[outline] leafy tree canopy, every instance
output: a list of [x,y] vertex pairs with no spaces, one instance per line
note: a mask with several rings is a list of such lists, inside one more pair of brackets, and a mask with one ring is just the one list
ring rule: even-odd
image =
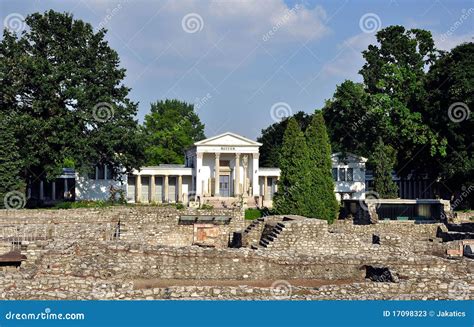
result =
[[89,171],[92,164],[107,163],[116,171],[123,168],[130,170],[139,166],[142,152],[138,124],[134,117],[137,111],[137,105],[128,98],[129,89],[121,83],[125,75],[125,70],[119,67],[119,56],[104,39],[106,30],[95,32],[90,24],[75,19],[69,13],[59,13],[51,10],[43,14],[37,13],[28,16],[25,21],[28,27],[21,35],[15,35],[5,28],[0,47],[0,112],[10,115],[23,164],[23,177],[27,179],[42,177],[54,178],[65,162],[73,163],[76,170]]
[[428,118],[423,113],[427,105],[427,91],[424,87],[426,80],[426,68],[431,66],[436,60],[439,53],[435,48],[430,32],[416,29],[408,30],[401,26],[391,26],[377,33],[378,45],[370,45],[363,55],[366,61],[360,72],[364,79],[364,84],[358,84],[348,81],[338,86],[333,98],[327,102],[323,111],[327,122],[334,148],[343,151],[355,152],[360,155],[369,156],[374,152],[377,138],[382,138],[385,144],[397,149],[397,171],[399,175],[405,175],[414,170],[422,170],[427,162],[418,157],[422,153],[431,158],[435,156],[444,157],[446,153],[446,139],[428,123]]
[[204,124],[202,124],[198,116],[194,111],[194,105],[177,100],[165,100],[150,104],[151,108],[150,113],[145,116],[144,127],[143,129],[146,145],[145,153],[147,165],[153,165],[179,163],[184,163],[184,151],[194,143],[205,138],[204,131]]
[[[269,126],[261,131],[261,136],[257,138],[257,141],[262,143],[260,150],[260,157],[259,162],[262,167],[280,167],[280,155],[283,138],[286,128],[288,124],[289,118],[286,118]],[[297,122],[301,130],[305,130],[310,122],[311,116],[301,111],[293,115]]]

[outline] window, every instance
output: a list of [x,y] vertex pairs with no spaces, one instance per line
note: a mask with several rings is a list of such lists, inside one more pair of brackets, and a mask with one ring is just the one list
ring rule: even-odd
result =
[[338,173],[338,169],[336,168],[332,168],[332,176],[335,182],[336,181],[338,180],[338,175],[337,177]]
[[113,178],[113,170],[111,166],[109,165],[107,165],[106,168],[106,179],[108,180],[112,180]]
[[348,168],[347,171],[347,181],[353,181],[353,168]]
[[97,179],[101,180],[105,179],[105,166],[103,165],[98,165],[97,168]]
[[342,181],[346,181],[346,169],[344,168],[340,168],[339,171],[339,180]]

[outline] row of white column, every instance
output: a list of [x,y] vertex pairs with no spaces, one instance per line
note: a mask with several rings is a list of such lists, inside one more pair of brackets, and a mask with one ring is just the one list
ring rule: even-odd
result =
[[[169,199],[169,175],[142,175],[145,176],[150,177],[149,190],[149,202],[153,202],[157,201],[156,196],[156,187],[155,180],[156,176],[164,176],[163,195],[163,201],[168,203]],[[141,175],[136,175],[135,192],[135,202],[142,202]],[[182,196],[182,175],[177,175],[178,179],[178,188],[177,192],[178,196],[178,201],[183,201]]]

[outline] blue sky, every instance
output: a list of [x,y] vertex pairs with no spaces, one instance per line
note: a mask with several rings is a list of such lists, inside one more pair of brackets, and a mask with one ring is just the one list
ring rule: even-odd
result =
[[357,73],[363,63],[360,52],[375,41],[375,30],[398,23],[408,28],[423,28],[432,32],[438,48],[447,50],[465,41],[472,41],[474,26],[474,1],[347,1],[343,0],[323,1],[250,0],[246,1],[164,1],[156,0],[28,1],[7,0],[0,3],[1,17],[4,24],[15,27],[14,18],[49,9],[71,12],[75,17],[91,23],[95,28],[104,27],[108,29],[107,40],[120,56],[122,66],[127,69],[126,85],[132,88],[130,99],[139,102],[139,121],[149,111],[150,103],[161,99],[175,98],[196,104],[198,114],[205,125],[207,137],[230,130],[255,140],[261,130],[284,116],[301,110],[311,112],[322,107],[326,99],[331,98],[336,86],[346,79],[362,80]]

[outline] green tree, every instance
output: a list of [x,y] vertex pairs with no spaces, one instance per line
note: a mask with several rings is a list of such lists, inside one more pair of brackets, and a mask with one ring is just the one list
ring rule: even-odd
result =
[[184,163],[184,151],[196,142],[205,138],[204,131],[204,124],[202,124],[198,116],[194,111],[194,105],[177,100],[166,100],[152,103],[150,113],[146,115],[143,128],[146,146],[145,152],[146,162],[149,165],[180,163]]
[[[339,150],[355,152],[360,155],[368,155],[375,150],[373,140],[381,137],[385,144],[397,149],[397,173],[403,176],[414,170],[424,170],[426,163],[436,156],[446,156],[446,139],[430,126],[423,112],[427,105],[427,93],[424,87],[426,79],[425,68],[433,64],[438,54],[433,42],[430,32],[416,29],[406,31],[402,26],[391,26],[377,33],[378,45],[370,45],[363,55],[366,61],[360,72],[364,79],[363,87],[347,81],[338,87],[334,96],[323,109],[325,118],[328,124],[333,145]],[[353,100],[355,105],[351,106]]]
[[394,148],[389,145],[384,144],[380,137],[376,145],[375,150],[371,157],[371,161],[374,168],[374,190],[380,198],[398,198],[398,188],[396,184],[392,178],[392,172],[395,164],[396,158],[396,152]]
[[[260,150],[260,157],[259,162],[262,167],[280,167],[280,154],[283,141],[283,137],[288,123],[289,118],[286,118],[269,126],[261,131],[261,136],[257,138],[257,141],[262,143]],[[301,111],[292,116],[297,120],[301,130],[305,130],[309,123],[311,118],[311,116]]]
[[327,126],[332,148],[336,152],[353,152],[366,157],[371,151],[372,144],[364,140],[376,138],[379,133],[377,126],[379,117],[370,111],[370,94],[366,92],[363,84],[347,80],[337,87],[332,99],[327,101],[322,111]]
[[0,113],[11,115],[16,122],[14,136],[19,145],[19,153],[23,163],[22,176],[26,180],[41,177],[53,178],[60,172],[64,161],[73,162],[77,171],[90,171],[92,165],[99,163],[108,164],[116,173],[124,168],[127,172],[140,166],[142,153],[138,123],[134,118],[137,111],[137,104],[130,101],[128,97],[129,89],[122,84],[126,70],[119,68],[119,56],[104,39],[106,30],[95,32],[90,24],[74,19],[72,15],[51,10],[43,14],[35,13],[26,17],[25,21],[29,28],[19,36],[5,29],[0,46]]
[[440,176],[447,187],[455,192],[459,192],[461,186],[468,187],[474,184],[474,155],[472,150],[474,145],[474,119],[472,113],[474,106],[474,43],[470,42],[460,45],[445,53],[441,57],[429,70],[427,78],[426,87],[428,94],[429,104],[423,114],[433,130],[439,131],[441,137],[446,138],[448,144],[446,156],[436,156],[435,160],[431,160],[427,168],[431,169],[431,175]]
[[[5,201],[7,201],[7,206],[9,200],[13,201],[13,199],[6,196],[9,192],[24,192],[24,184],[20,177],[20,175],[22,164],[17,143],[12,126],[14,126],[10,118],[0,112],[0,208],[4,208]],[[9,203],[14,206],[19,205],[19,207],[25,205],[26,199],[24,199],[23,203]]]
[[291,117],[288,121],[284,135],[281,149],[280,164],[281,174],[278,183],[278,190],[273,199],[275,211],[279,214],[298,214],[304,216],[308,214],[307,207],[305,204],[309,195],[310,185],[309,181],[311,177],[310,171],[308,170],[309,154],[304,136],[298,125],[297,119]]
[[305,133],[309,156],[310,188],[305,205],[307,209],[307,216],[324,219],[331,223],[337,217],[339,206],[334,193],[334,182],[332,176],[331,148],[323,116],[321,111],[316,111],[313,115],[312,119]]

